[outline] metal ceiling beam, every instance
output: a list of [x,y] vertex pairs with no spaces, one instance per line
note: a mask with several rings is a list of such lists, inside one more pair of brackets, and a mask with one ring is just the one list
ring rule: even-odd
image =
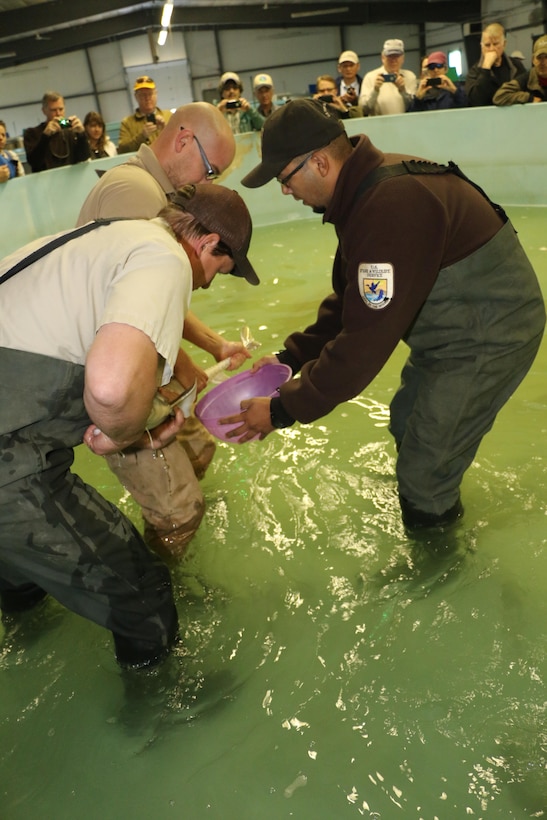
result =
[[[413,0],[362,2],[350,0],[321,0],[313,3],[285,3],[273,6],[268,2],[258,5],[210,5],[176,6],[171,23],[174,30],[192,29],[285,28],[289,27],[378,24],[421,24],[425,22],[450,23],[480,21],[480,0],[462,0],[458,3],[441,1]],[[152,28],[159,29],[161,4],[154,2],[128,4],[128,0],[94,0],[91,9],[88,0],[58,0],[33,6],[32,10],[0,12],[1,30],[10,32],[9,36],[0,37],[0,55],[14,53],[14,56],[0,57],[0,67],[21,64],[143,32]]]

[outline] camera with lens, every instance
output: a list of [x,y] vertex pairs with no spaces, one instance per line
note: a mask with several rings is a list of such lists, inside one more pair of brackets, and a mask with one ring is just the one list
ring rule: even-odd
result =
[[241,108],[242,104],[240,100],[230,100],[226,102],[226,108],[233,109]]
[[154,113],[151,113],[146,116],[146,118],[147,122],[156,123],[156,117]]
[[71,123],[69,119],[67,118],[59,118],[57,121],[62,129],[70,128],[71,127]]
[[426,86],[433,87],[437,87],[441,85],[443,80],[439,77],[435,77],[433,78],[428,78],[426,82]]
[[397,75],[394,73],[384,73],[383,76],[384,82],[395,82]]
[[322,102],[328,103],[332,103],[333,101],[333,95],[331,94],[326,94],[319,96],[317,99]]

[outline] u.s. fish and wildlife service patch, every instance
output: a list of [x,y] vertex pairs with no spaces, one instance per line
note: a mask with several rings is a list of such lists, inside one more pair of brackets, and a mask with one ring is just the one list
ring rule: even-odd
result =
[[394,289],[394,275],[393,266],[388,263],[360,263],[358,273],[358,279],[360,295],[367,306],[373,309],[382,309],[388,306],[393,297]]

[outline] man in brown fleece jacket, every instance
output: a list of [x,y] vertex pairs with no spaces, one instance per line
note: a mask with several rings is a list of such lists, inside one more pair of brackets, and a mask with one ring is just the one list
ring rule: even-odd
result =
[[403,155],[382,154],[364,134],[350,139],[339,122],[317,101],[295,99],[269,117],[264,127],[261,163],[242,180],[247,187],[258,187],[277,177],[282,192],[324,214],[323,221],[335,224],[339,242],[333,269],[333,292],[322,301],[315,324],[286,338],[285,347],[273,360],[287,363],[301,376],[281,386],[279,397],[242,401],[242,413],[225,421],[241,423],[230,435],[241,442],[296,422],[309,423],[329,413],[337,405],[359,394],[377,375],[401,339],[411,348],[399,388],[390,405],[390,430],[397,446],[397,482],[403,520],[408,528],[446,525],[463,514],[459,484],[497,413],[526,374],[538,350],[545,323],[545,310],[537,278],[505,213],[453,165],[443,166]]

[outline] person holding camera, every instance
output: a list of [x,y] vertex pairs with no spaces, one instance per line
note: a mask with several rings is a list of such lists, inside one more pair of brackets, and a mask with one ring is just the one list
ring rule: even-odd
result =
[[257,109],[253,108],[245,98],[241,96],[243,91],[243,85],[238,74],[234,72],[226,72],[221,76],[218,88],[220,99],[216,106],[226,118],[229,124],[233,134],[246,133],[253,131],[260,131],[264,125],[265,117],[260,114]]
[[342,119],[348,119],[351,117],[359,117],[363,116],[360,106],[356,105],[348,107],[341,96],[339,96],[336,81],[331,75],[319,75],[316,80],[316,92],[312,98],[326,104],[331,112]]
[[171,115],[171,111],[160,109],[157,105],[157,90],[155,82],[148,76],[143,76],[136,79],[133,90],[138,105],[134,113],[124,118],[121,122],[118,147],[119,154],[137,151],[142,144],[150,144],[155,141],[164,128]]
[[427,59],[425,75],[420,78],[416,94],[408,109],[409,112],[430,111],[464,107],[468,104],[463,86],[455,84],[447,74],[448,68],[448,62],[445,52],[437,51],[430,54]]
[[24,130],[23,135],[24,146],[28,163],[34,173],[41,171],[78,163],[89,159],[90,155],[89,147],[84,128],[82,123],[76,115],[66,116],[64,97],[55,91],[46,91],[42,99],[42,111],[47,120],[35,127],[31,127]]
[[416,91],[417,81],[415,74],[411,71],[402,68],[405,57],[404,41],[397,39],[388,39],[384,43],[381,55],[382,66],[367,73],[364,77],[359,98],[359,102],[365,116],[369,116],[405,113],[408,109]]

